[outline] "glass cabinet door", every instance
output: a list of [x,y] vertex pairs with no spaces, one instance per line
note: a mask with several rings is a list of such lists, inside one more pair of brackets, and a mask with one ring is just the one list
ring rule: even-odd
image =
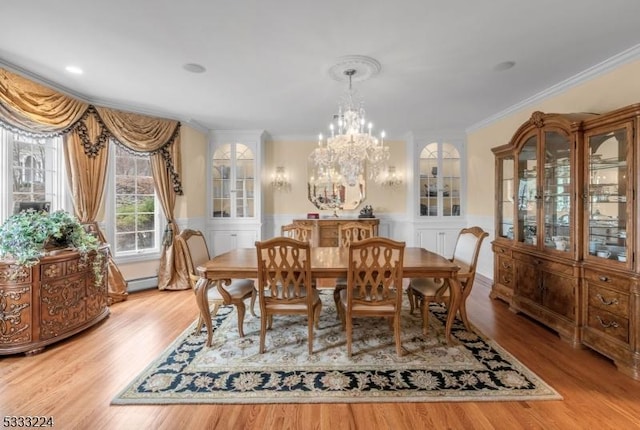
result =
[[632,201],[631,186],[629,182],[631,165],[626,161],[631,159],[630,148],[631,125],[627,124],[616,130],[586,136],[588,147],[586,205],[586,210],[588,222],[585,258],[612,261],[628,266],[627,257],[630,247],[627,237],[627,233],[631,218],[631,207],[626,203]]
[[213,211],[212,216],[215,218],[222,218],[231,217],[231,162],[231,144],[223,144],[214,153],[212,163],[212,187]]
[[434,142],[426,145],[420,153],[419,164],[419,198],[420,216],[428,217],[441,216],[448,217],[461,215],[460,193],[462,184],[461,175],[461,162],[460,153],[457,147],[450,143],[442,143]]
[[543,189],[543,213],[544,219],[542,236],[544,240],[544,248],[558,252],[567,253],[573,252],[574,248],[570,222],[572,213],[571,202],[574,184],[571,183],[571,143],[567,135],[553,131],[545,131],[544,136],[544,164],[542,185]]
[[213,218],[251,218],[255,216],[255,162],[253,151],[246,145],[239,143],[223,144],[215,149],[212,161],[212,194]]
[[517,238],[518,242],[528,244],[533,246],[537,245],[537,221],[538,217],[537,213],[539,196],[537,188],[537,181],[538,175],[537,171],[538,161],[537,155],[538,141],[536,134],[527,139],[518,155],[517,177],[518,179],[518,222],[517,226],[518,230]]
[[499,217],[498,224],[498,236],[512,240],[514,237],[513,214],[514,216],[514,156],[508,156],[498,160],[498,176],[497,180],[499,189],[497,194],[499,196],[497,215]]

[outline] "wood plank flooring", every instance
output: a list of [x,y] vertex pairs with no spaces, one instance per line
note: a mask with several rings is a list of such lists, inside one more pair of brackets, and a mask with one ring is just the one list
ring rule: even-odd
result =
[[514,402],[357,404],[251,405],[172,405],[110,406],[112,397],[166,348],[195,318],[197,309],[192,291],[146,291],[131,294],[127,301],[113,305],[110,317],[92,329],[46,349],[43,353],[32,356],[17,355],[0,357],[0,420],[7,416],[52,416],[58,429],[266,429],[496,429],[640,429],[640,383],[616,371],[611,361],[588,349],[572,349],[553,332],[521,315],[512,314],[505,303],[488,299],[488,288],[477,284],[467,305],[471,322],[501,345],[558,391],[565,399],[560,401]]

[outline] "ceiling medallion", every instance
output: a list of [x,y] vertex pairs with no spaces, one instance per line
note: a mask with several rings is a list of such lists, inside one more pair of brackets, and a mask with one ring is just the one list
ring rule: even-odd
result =
[[373,124],[366,121],[365,112],[362,101],[356,100],[357,96],[351,85],[355,81],[362,81],[379,73],[381,66],[376,60],[362,56],[344,57],[334,66],[329,71],[330,76],[336,80],[348,82],[348,89],[339,104],[338,112],[334,116],[334,122],[329,125],[330,135],[325,140],[322,134],[319,135],[318,147],[313,151],[312,158],[320,178],[337,174],[350,186],[354,186],[364,176],[365,164],[369,165],[369,177],[374,180],[384,169],[385,165],[389,158],[389,148],[384,146],[384,130],[380,134],[380,139],[372,135]]

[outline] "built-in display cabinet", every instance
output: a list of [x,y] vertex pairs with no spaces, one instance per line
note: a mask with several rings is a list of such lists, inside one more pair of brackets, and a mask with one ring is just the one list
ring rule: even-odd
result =
[[416,245],[447,256],[451,256],[460,229],[464,226],[462,200],[464,183],[463,178],[463,144],[438,140],[434,141],[428,138],[419,136],[413,139],[413,144],[410,152],[416,177],[411,195],[413,200],[409,206],[413,212],[414,226],[416,237]]
[[620,370],[636,379],[640,379],[640,268],[636,261],[638,215],[636,211],[636,190],[640,184],[638,168],[638,141],[637,128],[640,115],[640,103],[605,114],[545,114],[537,111],[517,130],[509,144],[494,148],[496,172],[496,238],[492,245],[494,253],[494,281],[491,296],[508,302],[513,310],[524,313],[557,331],[562,338],[575,346],[585,345],[611,358]]
[[210,136],[209,179],[209,210],[207,228],[207,237],[210,253],[214,256],[239,247],[253,247],[256,240],[261,239],[262,213],[262,189],[261,172],[264,137],[263,131],[212,131]]

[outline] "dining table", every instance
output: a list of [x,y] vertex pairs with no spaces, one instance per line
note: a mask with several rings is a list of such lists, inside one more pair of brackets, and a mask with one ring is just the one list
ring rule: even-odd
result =
[[[196,268],[200,277],[194,289],[198,307],[207,330],[207,346],[210,347],[213,333],[213,328],[210,309],[207,298],[209,288],[216,287],[226,302],[230,300],[230,295],[224,288],[234,279],[254,279],[258,278],[257,265],[257,252],[255,248],[239,248],[216,256]],[[451,330],[462,299],[462,287],[457,276],[460,266],[448,259],[436,253],[420,247],[405,247],[403,261],[403,278],[440,278],[448,281],[450,288],[450,293],[445,331],[447,343],[451,344]],[[311,269],[313,279],[340,278],[346,278],[348,269],[349,249],[345,247],[312,247],[311,252]]]

